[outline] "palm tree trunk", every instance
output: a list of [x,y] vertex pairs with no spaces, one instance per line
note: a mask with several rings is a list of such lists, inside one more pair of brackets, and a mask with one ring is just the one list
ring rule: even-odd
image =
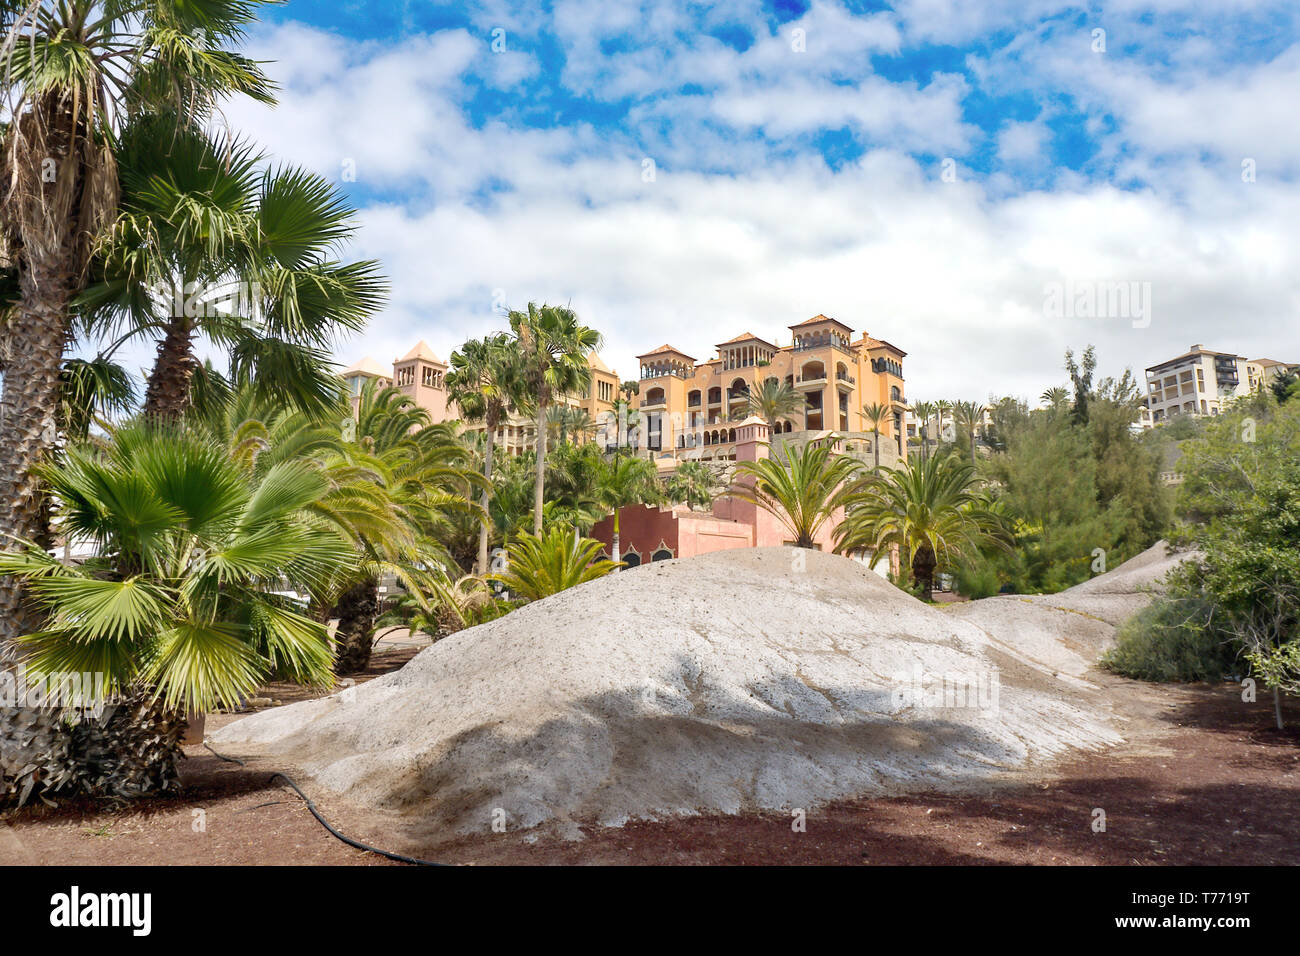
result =
[[377,578],[368,578],[354,584],[340,595],[335,611],[340,623],[335,637],[338,643],[334,667],[335,672],[342,675],[363,671],[369,663],[373,646],[374,623],[378,610]]
[[177,422],[183,417],[190,404],[190,385],[195,366],[192,351],[193,330],[189,321],[182,316],[172,320],[163,339],[157,346],[157,357],[147,385],[144,409],[145,418],[159,422]]
[[547,449],[546,422],[546,413],[547,403],[539,395],[536,446],[536,472],[534,490],[533,534],[541,536],[542,531],[544,496],[545,465]]
[[614,519],[611,543],[611,559],[616,562],[620,561],[620,508],[616,505],[614,511]]
[[486,428],[486,439],[484,459],[484,473],[486,484],[481,496],[481,502],[484,512],[484,520],[480,527],[478,553],[479,573],[486,576],[489,572],[489,556],[488,552],[489,538],[489,529],[487,516],[490,500],[490,484],[492,475],[495,425],[489,422]]
[[[66,258],[55,252],[48,256],[28,255],[19,276],[21,299],[11,312],[0,414],[0,537],[0,547],[9,547],[13,536],[48,543],[47,512],[41,482],[32,471],[54,446],[57,435],[56,415],[59,397],[60,367],[67,336],[67,310],[73,280],[65,266]],[[39,627],[39,616],[23,603],[18,581],[0,577],[0,669],[13,659],[13,639]]]
[[935,571],[934,553],[927,544],[922,544],[913,556],[912,569],[914,579],[923,586],[923,594],[926,601],[933,602],[934,569]]
[[880,465],[880,455],[879,448],[880,434],[879,429],[873,432],[874,439],[873,441],[874,463],[874,470],[878,472]]

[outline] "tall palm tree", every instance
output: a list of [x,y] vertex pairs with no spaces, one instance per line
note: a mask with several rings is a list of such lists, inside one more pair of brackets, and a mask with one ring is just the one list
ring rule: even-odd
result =
[[800,449],[787,451],[784,461],[769,458],[737,463],[733,478],[732,495],[750,501],[777,517],[790,533],[796,547],[813,548],[819,530],[847,500],[859,465],[851,458],[834,454],[826,443],[810,441]]
[[918,428],[923,458],[928,458],[929,426],[930,420],[936,415],[936,408],[934,403],[927,401],[922,401],[914,404],[912,411],[918,422]]
[[656,466],[652,460],[644,458],[625,458],[615,460],[606,466],[598,480],[597,499],[614,514],[611,544],[611,559],[615,562],[620,562],[620,512],[622,507],[635,504],[658,504],[663,502],[665,497],[658,480]]
[[355,213],[328,182],[313,174],[290,168],[264,170],[265,157],[242,141],[226,141],[179,122],[172,114],[151,114],[131,121],[118,140],[122,211],[99,247],[95,281],[79,299],[89,329],[113,339],[108,353],[137,338],[157,338],[157,357],[147,384],[144,413],[154,419],[176,421],[189,406],[196,339],[205,338],[229,347],[234,382],[248,382],[309,408],[331,408],[342,385],[329,364],[328,349],[338,331],[358,331],[385,300],[386,287],[374,261],[341,264],[334,257],[356,233]]
[[970,443],[970,451],[972,468],[976,466],[976,435],[983,422],[984,417],[988,410],[985,405],[971,401],[957,401],[954,406],[956,421],[966,429]]
[[[481,497],[481,505],[486,516],[489,505],[496,431],[518,407],[521,384],[521,355],[515,343],[503,332],[479,340],[471,339],[449,357],[451,368],[446,377],[449,399],[455,402],[463,418],[469,421],[482,421],[484,425],[484,485]],[[478,558],[479,574],[486,575],[489,570],[489,525],[485,520],[479,531]]]
[[[616,458],[622,456],[625,449],[629,447],[631,443],[630,439],[633,432],[640,424],[640,413],[629,397],[620,397],[613,400],[611,411],[602,416],[612,421],[614,429],[614,453]],[[604,432],[608,437],[608,426]]]
[[523,357],[522,376],[530,402],[536,414],[536,467],[534,495],[533,534],[540,535],[542,530],[547,439],[547,411],[557,396],[569,392],[584,392],[591,387],[591,370],[586,357],[602,345],[599,333],[581,324],[572,309],[529,302],[526,311],[511,310],[509,320]]
[[951,451],[920,461],[908,461],[902,467],[868,475],[848,495],[845,519],[836,530],[836,551],[870,550],[873,555],[873,566],[894,547],[898,547],[901,563],[922,586],[927,600],[932,599],[935,571],[941,562],[948,563],[974,554],[981,546],[992,543],[1005,547],[1011,538],[1003,519],[979,492],[973,467]]
[[[123,121],[160,103],[170,104],[192,123],[205,124],[218,100],[238,93],[272,104],[273,87],[256,63],[233,52],[265,0],[210,0],[200,4],[168,0],[8,0],[0,5],[0,83],[9,121],[0,142],[0,254],[16,271],[18,293],[5,332],[8,347],[3,389],[4,416],[0,421],[0,539],[44,537],[42,496],[35,468],[55,442],[62,353],[69,337],[69,304],[87,281],[93,243],[116,214],[117,176],[111,143]],[[25,623],[17,585],[8,578],[0,582],[0,657]]]
[[583,444],[598,426],[585,409],[567,404],[553,404],[548,412],[548,427],[561,444],[568,444],[571,437],[576,444]]
[[890,406],[876,402],[863,405],[863,414],[871,425],[871,431],[874,437],[872,443],[874,455],[874,468],[878,471],[880,467],[880,453],[879,449],[882,423],[890,417]]
[[766,421],[772,434],[776,433],[779,422],[793,417],[804,408],[805,402],[804,397],[789,384],[775,377],[769,377],[760,383],[756,382],[747,392],[747,413],[759,416]]

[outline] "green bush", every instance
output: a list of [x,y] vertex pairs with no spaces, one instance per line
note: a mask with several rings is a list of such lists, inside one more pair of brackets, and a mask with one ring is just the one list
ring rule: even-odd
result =
[[998,595],[1001,585],[997,568],[990,562],[981,556],[971,561],[960,565],[953,570],[954,584],[957,592],[973,600]]
[[1217,681],[1245,672],[1246,664],[1238,660],[1238,646],[1234,640],[1211,624],[1211,607],[1200,598],[1192,597],[1162,597],[1128,620],[1119,630],[1116,645],[1101,659],[1102,666],[1120,675],[1137,679],[1162,682]]

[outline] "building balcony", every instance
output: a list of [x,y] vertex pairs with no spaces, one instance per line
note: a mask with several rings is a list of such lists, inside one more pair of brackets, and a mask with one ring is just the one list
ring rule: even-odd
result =
[[836,373],[836,386],[848,390],[852,390],[856,385],[856,380],[854,376],[842,373]]
[[654,369],[643,369],[640,378],[641,382],[661,378],[669,378],[688,379],[694,377],[694,370]]
[[644,399],[639,402],[639,407],[645,409],[662,408],[667,406],[666,397],[652,399]]
[[797,377],[793,381],[796,388],[805,388],[821,387],[825,386],[828,380],[824,373],[819,376]]

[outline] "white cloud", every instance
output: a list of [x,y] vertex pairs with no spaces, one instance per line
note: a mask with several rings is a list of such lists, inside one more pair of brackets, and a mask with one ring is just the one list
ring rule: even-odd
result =
[[[425,337],[443,357],[466,338],[503,325],[491,309],[497,288],[514,308],[533,300],[570,303],[609,339],[604,356],[625,378],[635,375],[635,354],[668,340],[704,360],[714,344],[746,329],[786,341],[786,326],[822,311],[905,349],[909,398],[976,397],[1011,392],[1032,396],[1063,380],[1061,352],[1096,342],[1105,373],[1154,364],[1193,343],[1300,361],[1293,317],[1300,304],[1300,278],[1290,266],[1300,252],[1300,195],[1294,185],[1264,176],[1250,187],[1227,175],[1233,168],[1165,155],[1212,135],[1190,121],[1190,98],[1115,61],[1076,63],[1070,87],[1117,111],[1133,145],[1106,133],[1120,175],[1138,174],[1151,188],[1126,192],[1063,170],[1049,190],[1023,192],[1006,175],[944,184],[936,167],[921,168],[905,151],[961,151],[983,135],[962,121],[963,78],[939,76],[926,85],[889,84],[868,71],[842,80],[857,51],[898,42],[887,18],[814,61],[814,43],[828,29],[836,37],[837,8],[819,5],[808,13],[810,53],[791,58],[784,38],[762,38],[743,54],[705,38],[676,54],[569,64],[565,80],[583,88],[611,77],[670,89],[692,77],[713,92],[700,97],[649,96],[634,106],[625,133],[578,124],[538,130],[495,120],[476,126],[464,114],[468,75],[494,70],[487,36],[456,30],[382,49],[291,26],[265,40],[282,62],[272,70],[286,86],[279,111],[239,107],[231,121],[277,152],[336,178],[342,157],[356,157],[360,184],[394,190],[365,208],[357,253],[382,259],[395,293],[388,311],[339,355],[345,363],[367,352],[386,362]],[[1150,281],[1155,311],[1147,329],[1122,319],[1050,319],[1044,312],[1044,286],[1069,279]],[[761,143],[736,131],[753,126],[777,138],[850,124],[881,144],[857,163],[832,172],[817,154],[774,159]],[[1022,41],[1027,67],[996,59],[978,62],[977,82],[998,83],[1019,67],[1022,83],[1069,73],[1063,41]],[[1233,101],[1231,90],[1272,96],[1291,73],[1285,58],[1266,72],[1246,71],[1203,80],[1203,92],[1222,86],[1221,107],[1251,115],[1256,99]],[[995,146],[1008,162],[1041,157],[1046,134],[1042,118],[1002,128]],[[594,29],[581,8],[566,35],[570,50],[597,49],[602,31],[630,29],[626,13],[609,8]],[[1249,116],[1217,118],[1219,142],[1236,142],[1247,133],[1230,125],[1260,123]],[[644,28],[666,36],[680,29],[670,10]],[[640,178],[644,154],[659,163],[655,182]],[[506,187],[486,201],[477,190],[490,178]]]
[[1039,159],[1043,152],[1048,133],[1044,124],[1038,121],[1030,122],[1017,122],[1013,121],[1006,124],[999,132],[997,138],[997,149],[999,158],[1006,163],[1015,163],[1032,162]]

